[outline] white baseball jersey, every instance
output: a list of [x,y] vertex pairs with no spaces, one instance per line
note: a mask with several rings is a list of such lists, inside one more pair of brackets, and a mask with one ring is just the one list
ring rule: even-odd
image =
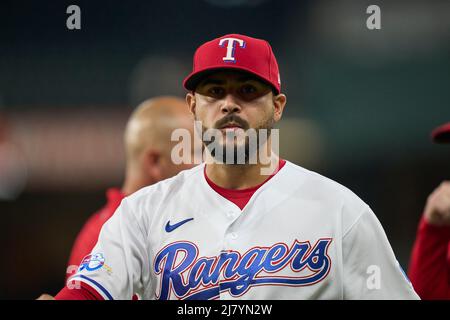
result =
[[204,177],[204,164],[182,172],[174,177],[143,189],[124,199],[114,215],[102,228],[98,241],[91,254],[84,259],[77,273],[68,281],[79,280],[88,284],[106,299],[130,299],[136,292],[142,299],[418,299],[417,295],[398,264],[384,231],[372,210],[350,190],[331,180],[287,161],[282,169],[255,192],[243,210],[214,191]]

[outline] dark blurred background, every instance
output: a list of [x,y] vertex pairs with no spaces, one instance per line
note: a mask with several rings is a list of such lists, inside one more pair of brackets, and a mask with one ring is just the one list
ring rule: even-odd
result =
[[[72,243],[86,219],[104,204],[106,187],[120,186],[123,175],[122,131],[132,109],[144,99],[161,94],[185,95],[180,81],[189,71],[194,50],[201,43],[227,33],[241,33],[265,39],[271,43],[280,65],[282,88],[289,98],[280,130],[282,156],[298,164],[327,176],[350,188],[372,207],[383,225],[401,265],[406,270],[418,222],[428,195],[443,179],[450,179],[450,146],[431,144],[430,133],[433,128],[450,120],[450,2],[443,0],[414,1],[289,1],[285,0],[109,1],[19,1],[1,1],[0,8],[0,212],[1,230],[0,299],[33,299],[43,292],[54,294],[64,285],[65,269]],[[67,7],[76,3],[81,9],[81,30],[66,29]],[[368,30],[366,9],[371,3],[381,7],[381,30]]]

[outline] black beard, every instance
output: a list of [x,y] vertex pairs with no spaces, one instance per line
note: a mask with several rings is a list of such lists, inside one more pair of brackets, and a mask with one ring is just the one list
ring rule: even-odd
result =
[[[210,153],[215,160],[220,163],[235,165],[244,164],[249,164],[251,158],[258,160],[257,157],[259,153],[260,148],[265,144],[268,138],[271,134],[271,130],[273,127],[273,119],[272,119],[253,129],[256,131],[256,147],[254,150],[250,150],[249,136],[245,136],[245,142],[242,146],[237,146],[236,142],[232,142],[228,141],[228,143],[233,143],[234,145],[228,147],[233,149],[232,158],[232,163],[229,163],[227,156],[227,142],[222,145],[222,152],[217,152],[216,145],[212,143],[215,141],[215,137],[213,136],[210,141],[203,141],[204,146],[208,149]],[[204,137],[205,132],[209,129],[202,125],[202,136]],[[260,129],[267,129],[267,134],[260,135]],[[239,159],[239,155],[243,154],[243,159]],[[242,161],[239,164],[238,161]],[[226,141],[226,137],[224,140]]]
[[[234,143],[232,157],[233,155],[232,163],[228,163],[227,154],[227,147],[226,142],[222,147],[222,154],[216,154],[216,150],[211,144],[215,138],[212,139],[212,141],[205,142],[205,145],[208,149],[213,158],[220,163],[230,164],[234,165],[241,164],[248,164],[250,157],[250,149],[248,139],[248,137],[245,137],[245,141],[244,145],[238,147],[235,143]],[[243,160],[238,158],[238,154],[242,154],[242,151],[244,156],[244,163],[238,163],[238,160]],[[256,148],[259,149],[259,147]]]

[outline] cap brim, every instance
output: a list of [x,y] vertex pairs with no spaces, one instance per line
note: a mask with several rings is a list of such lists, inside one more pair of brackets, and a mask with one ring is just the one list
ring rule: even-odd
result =
[[436,143],[450,143],[450,123],[447,123],[434,129],[431,134],[432,140]]
[[205,77],[226,68],[221,67],[219,68],[211,68],[201,71],[194,72],[187,76],[183,82],[183,86],[188,90],[189,90],[193,91],[202,80]]
[[269,80],[255,72],[251,70],[237,66],[230,65],[225,67],[224,66],[216,67],[209,68],[204,70],[200,70],[192,73],[185,78],[183,82],[183,85],[187,90],[194,91],[197,86],[205,77],[222,70],[229,70],[231,69],[249,73],[258,78],[263,82],[267,84],[274,89],[277,94],[280,93],[279,89],[274,86]]

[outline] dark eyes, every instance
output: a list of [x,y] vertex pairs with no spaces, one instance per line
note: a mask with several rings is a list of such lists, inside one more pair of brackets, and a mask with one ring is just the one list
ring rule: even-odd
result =
[[257,90],[257,88],[255,86],[251,85],[247,84],[249,85],[244,85],[240,88],[240,92],[243,94],[252,94],[256,92]]
[[250,101],[268,92],[267,91],[266,88],[258,83],[254,83],[252,81],[242,83],[231,86],[219,84],[208,84],[203,86],[199,86],[197,91],[200,93],[215,99],[222,99],[229,94],[233,94],[237,97],[241,99],[246,101]]
[[[238,90],[239,94],[243,95],[247,95],[256,93],[258,89],[254,86],[249,84],[248,84],[241,86]],[[211,87],[208,89],[208,93],[215,96],[220,96],[225,94],[225,89],[222,87],[216,86],[218,87]]]
[[210,95],[218,96],[223,95],[225,91],[224,88],[220,87],[212,87],[208,89],[208,93],[212,94]]

